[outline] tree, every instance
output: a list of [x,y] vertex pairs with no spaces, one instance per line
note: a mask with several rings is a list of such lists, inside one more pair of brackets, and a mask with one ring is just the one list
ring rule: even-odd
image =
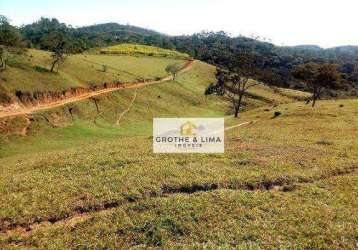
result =
[[336,87],[340,80],[341,76],[337,69],[337,66],[333,64],[321,64],[310,63],[302,65],[295,68],[292,73],[294,77],[303,81],[312,91],[312,107],[314,107],[318,98],[319,100],[324,90],[331,89]]
[[19,52],[22,51],[15,48],[20,48],[23,46],[22,42],[22,38],[20,33],[17,28],[11,25],[10,25],[9,21],[5,16],[1,15],[0,16],[0,69],[5,71],[8,59],[8,51],[10,47],[11,49],[15,51]]
[[70,53],[70,45],[67,38],[66,33],[61,31],[62,30],[57,30],[50,32],[47,34],[42,38],[44,46],[45,44],[49,50],[52,51],[52,58],[53,58],[50,71],[53,72],[56,65],[57,65],[57,70],[61,62],[63,62],[66,58],[66,53]]
[[53,58],[51,67],[50,71],[53,72],[56,65],[58,66],[57,69],[59,68],[60,63],[64,61],[66,58],[66,56],[63,43],[59,43],[57,47],[53,49],[52,58]]
[[227,70],[225,70],[218,68],[216,75],[217,82],[215,84],[211,84],[207,89],[205,93],[207,96],[214,93],[218,95],[225,96],[230,100],[234,113],[235,118],[238,118],[243,102],[243,98],[247,93],[248,89],[258,84],[259,83],[251,79],[259,79],[262,71],[259,66],[261,60],[259,56],[254,54],[252,48],[247,47],[240,50],[238,54],[234,55],[230,60],[232,62],[228,65]]
[[20,33],[18,29],[10,24],[8,19],[4,16],[0,14],[0,44],[4,46],[11,47],[17,47],[22,45],[22,38]]
[[5,70],[6,68],[8,57],[8,53],[5,48],[4,46],[0,46],[0,68],[1,70]]
[[226,96],[230,101],[232,105],[234,112],[234,116],[236,119],[239,115],[239,113],[242,106],[243,99],[248,89],[258,84],[252,80],[246,77],[240,76],[238,73],[232,72],[218,68],[216,75],[217,82],[215,84],[211,84],[206,90],[205,94],[207,95],[216,94],[222,96]]
[[175,80],[178,72],[180,71],[181,67],[179,64],[171,64],[167,66],[165,70],[166,70],[166,72],[171,74],[173,76],[173,80]]

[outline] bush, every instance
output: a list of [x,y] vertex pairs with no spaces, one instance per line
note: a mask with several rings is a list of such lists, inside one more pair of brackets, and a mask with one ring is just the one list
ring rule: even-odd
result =
[[274,117],[272,118],[280,117],[278,116],[282,115],[282,113],[278,111],[277,111],[275,112],[274,113]]
[[34,67],[35,71],[42,73],[49,72],[49,70],[43,67],[39,66],[36,66]]

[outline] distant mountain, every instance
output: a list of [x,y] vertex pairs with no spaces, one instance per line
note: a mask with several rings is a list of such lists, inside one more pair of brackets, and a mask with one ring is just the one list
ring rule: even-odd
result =
[[118,44],[121,43],[135,43],[154,46],[160,47],[168,49],[173,49],[168,36],[156,31],[135,26],[129,25],[123,25],[116,23],[106,23],[102,24],[98,24],[84,27],[77,28],[76,31],[80,37],[88,42],[90,47],[100,47]]
[[358,46],[349,45],[347,46],[343,46],[335,47],[327,49],[326,50],[326,51],[330,51],[335,53],[347,56],[357,56],[358,54]]
[[337,57],[350,56],[354,56],[354,57],[358,56],[358,46],[349,45],[345,46],[341,46],[324,49],[319,46],[315,45],[300,45],[296,46],[292,46],[288,47],[294,51],[306,51],[315,52],[326,56],[333,55]]
[[121,43],[135,43],[160,47],[168,49],[173,49],[173,46],[170,42],[168,36],[152,30],[130,25],[123,25],[115,23],[109,23],[99,24],[77,28],[74,28],[58,21],[57,19],[41,18],[41,19],[31,24],[19,28],[29,47],[33,47],[47,50],[48,48],[45,37],[50,38],[53,34],[60,33],[66,35],[66,40],[70,42],[73,52],[80,52],[95,47],[104,47],[114,45]]
[[323,49],[319,46],[315,45],[299,45],[295,46],[288,46],[293,49],[308,50],[321,50]]
[[135,26],[129,25],[123,25],[116,23],[105,23],[103,24],[99,24],[93,25],[77,28],[77,31],[83,33],[109,33],[122,32],[135,33],[143,35],[162,35],[162,34],[156,31]]

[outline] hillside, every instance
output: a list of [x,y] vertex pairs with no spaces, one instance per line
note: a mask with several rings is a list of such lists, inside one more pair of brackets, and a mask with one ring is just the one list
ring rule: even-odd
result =
[[[303,250],[358,249],[358,46],[351,45],[326,48],[310,43],[316,41],[323,46],[336,41],[339,45],[354,40],[354,3],[319,1],[309,3],[281,1],[228,1],[224,3],[191,1],[26,1],[0,0],[0,250],[15,249],[129,249],[138,250],[193,249],[247,250],[294,249]],[[165,30],[174,36],[137,26],[114,23],[117,19]],[[236,32],[252,30],[250,37],[211,30],[219,27]],[[298,46],[279,46],[258,34],[275,35],[275,40]],[[108,21],[83,27],[76,25],[88,24],[89,20]],[[40,12],[57,18],[38,17]],[[201,27],[205,31],[190,33]],[[23,24],[27,19],[37,21]]]
[[105,83],[109,84],[114,83],[130,83],[157,80],[168,75],[165,70],[168,65],[174,64],[185,65],[185,60],[173,58],[154,57],[138,58],[129,54],[124,56],[116,56],[92,54],[82,54],[70,55],[66,59],[60,66],[57,72],[53,73],[49,72],[51,61],[51,53],[39,50],[30,49],[23,55],[18,55],[14,54],[10,56],[8,69],[1,73],[0,102],[4,103],[8,102],[12,102],[16,100],[16,95],[21,95],[30,98],[39,93],[48,92],[48,95],[58,95],[63,93],[61,92],[80,88],[84,91],[91,88],[102,87]]
[[[16,57],[17,63],[9,67],[5,75],[4,88],[14,104],[0,108],[7,112],[0,114],[5,116],[9,110],[17,113],[23,110],[22,105],[28,106],[25,110],[37,109],[41,111],[30,116],[32,121],[29,125],[29,117],[24,116],[12,117],[4,120],[0,127],[3,134],[3,143],[15,135],[20,135],[21,142],[24,129],[26,133],[25,141],[32,139],[31,134],[37,137],[42,134],[42,129],[52,131],[53,127],[66,127],[71,123],[68,119],[74,119],[78,115],[82,116],[79,120],[85,124],[90,123],[90,128],[97,128],[97,122],[106,117],[105,122],[112,132],[117,130],[116,123],[118,118],[129,104],[125,103],[122,107],[120,102],[122,93],[131,93],[135,90],[120,88],[135,86],[139,83],[145,86],[168,75],[165,71],[166,66],[175,63],[185,66],[186,60],[155,57],[147,57],[117,56],[89,54],[71,56],[61,65],[58,73],[50,73],[45,70],[37,71],[37,67],[44,69],[48,68],[49,53],[38,50],[29,50],[26,57]],[[170,90],[170,96],[182,103],[185,99],[189,102],[183,111],[183,104],[179,103],[171,107],[173,114],[180,114],[179,109],[189,115],[188,111],[197,106],[205,112],[196,112],[192,115],[216,114],[232,114],[227,102],[211,104],[206,101],[212,99],[208,97],[203,97],[206,87],[215,80],[215,67],[199,62],[195,62],[193,71],[181,76],[188,85],[185,88],[190,97],[182,97],[183,90]],[[246,110],[267,105],[276,105],[282,103],[288,103],[307,98],[311,94],[285,89],[274,88],[262,85],[258,85],[250,90],[244,104]],[[159,90],[152,93],[147,93],[143,96],[158,100],[161,106],[149,115],[141,114],[134,121],[139,122],[145,116],[148,120],[143,124],[144,128],[158,112],[164,109],[168,111],[168,104]],[[105,92],[118,90],[109,88],[118,86],[121,93],[109,93],[96,96],[92,98],[86,96],[96,91]],[[47,111],[52,115],[47,116],[41,107],[52,106],[51,103],[55,103],[54,107],[61,106]],[[88,99],[77,103],[72,101],[77,97]],[[121,97],[112,101],[108,100],[106,96]],[[104,73],[101,65],[108,65],[108,70]],[[114,82],[123,82],[123,85],[108,85]],[[108,91],[104,88],[103,83],[107,83]],[[88,128],[81,127],[77,131],[86,130]],[[31,61],[23,60],[30,57]],[[24,95],[18,96],[19,91]],[[147,110],[144,105],[142,110]],[[145,104],[149,100],[143,100]],[[88,103],[82,107],[82,103]],[[129,131],[121,131],[126,134]],[[140,94],[136,98],[140,99]],[[127,97],[131,102],[131,97]],[[96,121],[92,125],[91,121]],[[163,113],[167,115],[172,113]]]
[[[240,123],[253,122],[247,125],[227,130],[225,141],[226,155],[156,155],[152,153],[152,118],[186,116],[221,117],[230,111],[226,102],[216,96],[203,96],[205,89],[214,79],[215,67],[196,61],[191,70],[179,75],[177,80],[135,89],[125,89],[98,97],[98,106],[90,99],[23,117],[15,117],[2,122],[2,137],[0,167],[0,247],[79,248],[153,247],[166,248],[224,247],[284,248],[288,246],[295,248],[354,248],[357,219],[354,212],[357,199],[355,163],[358,146],[354,136],[357,132],[356,121],[358,102],[354,100],[322,101],[316,110],[297,100],[307,94],[259,85],[252,89],[246,102],[246,110],[238,120],[226,115],[226,128]],[[273,120],[273,113],[279,111],[283,114]]]
[[[226,97],[203,95],[208,86],[216,80],[216,67],[201,61],[181,58],[179,53],[151,47],[126,44],[102,49],[109,51],[129,51],[129,55],[101,54],[97,48],[69,56],[60,65],[57,72],[49,72],[50,53],[42,50],[30,49],[24,54],[11,53],[7,70],[1,72],[1,91],[0,124],[0,248],[53,248],[57,249],[80,248],[265,248],[302,248],[306,249],[353,248],[357,245],[356,235],[357,173],[356,163],[358,102],[354,99],[334,99],[319,101],[315,109],[304,103],[311,93],[263,84],[258,84],[248,90],[243,102],[244,107],[238,119],[232,118],[233,111]],[[152,135],[154,117],[225,117],[225,154],[153,154]],[[221,58],[212,55],[225,56],[224,49],[199,54],[208,61]],[[181,65],[175,79],[166,70],[169,65]]]
[[112,46],[105,48],[101,49],[100,52],[101,54],[118,55],[126,55],[143,56],[164,57],[168,57],[182,59],[188,59],[189,55],[188,54],[180,53],[174,50],[163,49],[161,48],[150,46],[135,44],[120,44],[118,45]]

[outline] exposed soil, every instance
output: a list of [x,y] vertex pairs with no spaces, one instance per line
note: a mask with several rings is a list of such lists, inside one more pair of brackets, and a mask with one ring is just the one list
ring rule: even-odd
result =
[[[171,75],[158,80],[138,82],[134,83],[104,83],[103,86],[92,88],[82,88],[72,89],[62,92],[56,92],[36,93],[32,95],[20,92],[16,93],[22,104],[15,104],[5,107],[0,106],[0,118],[10,117],[35,113],[39,111],[46,110],[72,103],[80,101],[97,96],[105,94],[122,89],[140,88],[145,86],[170,81],[174,79]],[[178,73],[183,73],[191,69],[195,61],[191,60],[186,63]]]

